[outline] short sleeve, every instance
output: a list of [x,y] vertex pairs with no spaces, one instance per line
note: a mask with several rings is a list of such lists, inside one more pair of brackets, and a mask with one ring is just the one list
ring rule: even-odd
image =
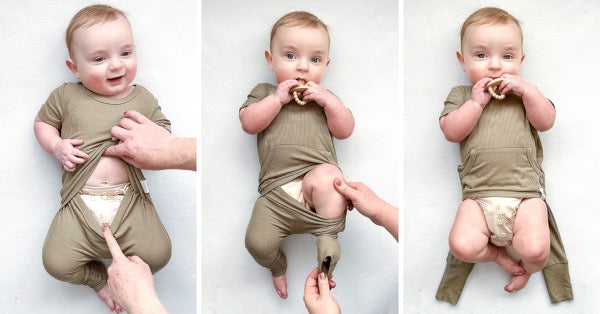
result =
[[158,102],[155,98],[155,103],[154,103],[151,111],[148,116],[148,119],[152,120],[153,122],[171,132],[171,121],[162,113],[161,108],[158,104]]
[[66,85],[63,84],[52,92],[44,104],[43,104],[38,113],[38,117],[44,122],[60,130],[62,123],[63,119],[64,91]]
[[440,118],[457,109],[463,104],[470,98],[470,87],[466,86],[454,86],[451,90],[446,99],[444,103],[444,108],[440,115]]
[[247,100],[241,105],[240,110],[250,105],[258,102],[265,98],[276,91],[276,88],[272,85],[268,83],[261,83],[254,87],[253,89],[247,97]]

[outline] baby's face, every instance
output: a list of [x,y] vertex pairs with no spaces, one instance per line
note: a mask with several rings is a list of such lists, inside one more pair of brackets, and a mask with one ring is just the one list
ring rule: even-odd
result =
[[326,30],[320,27],[316,28],[311,28],[295,26],[291,27],[284,26],[278,29],[273,38],[271,51],[265,51],[268,64],[274,73],[278,83],[291,79],[303,78],[306,82],[311,81],[320,84],[326,68],[329,63],[329,40]]
[[463,52],[457,52],[457,56],[470,82],[474,84],[481,79],[485,77],[495,78],[500,76],[505,73],[519,75],[519,68],[524,56],[522,49],[522,40],[521,33],[518,26],[513,21],[507,24],[497,24],[471,25],[466,28],[463,39],[461,50]]
[[122,98],[128,95],[133,88],[130,84],[135,77],[137,70],[137,62],[132,31],[130,25],[122,16],[115,20],[110,20],[103,23],[76,29],[73,35],[72,47],[73,52],[72,59],[67,59],[67,64],[76,77],[80,80],[85,87],[98,94],[115,99]]

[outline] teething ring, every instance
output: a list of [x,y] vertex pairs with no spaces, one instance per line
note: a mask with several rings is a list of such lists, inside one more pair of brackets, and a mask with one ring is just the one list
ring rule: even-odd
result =
[[505,98],[505,95],[500,94],[500,95],[495,93],[495,90],[494,92],[493,87],[500,85],[501,83],[504,79],[503,77],[499,77],[492,80],[486,84],[486,87],[488,91],[491,95],[493,97],[496,99],[501,100]]
[[306,102],[300,99],[300,97],[309,87],[305,85],[306,81],[303,79],[297,79],[299,84],[299,85],[294,87],[290,90],[290,94],[291,92],[293,96],[295,101],[300,105],[304,105],[308,102]]

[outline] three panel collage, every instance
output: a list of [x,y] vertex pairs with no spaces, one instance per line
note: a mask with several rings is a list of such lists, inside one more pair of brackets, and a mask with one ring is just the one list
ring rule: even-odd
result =
[[590,0],[531,2],[512,0],[451,1],[433,0],[236,1],[232,0],[83,0],[25,1],[10,0],[0,3],[0,105],[2,109],[2,200],[5,224],[1,230],[0,313],[506,313],[596,313],[600,307],[600,274],[596,270],[600,230],[592,222],[599,207],[592,197],[600,180],[594,165],[599,160],[596,85],[600,78],[600,3]]

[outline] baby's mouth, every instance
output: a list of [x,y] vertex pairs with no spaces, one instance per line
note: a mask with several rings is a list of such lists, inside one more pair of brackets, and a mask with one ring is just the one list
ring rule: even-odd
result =
[[108,81],[108,82],[112,83],[116,83],[120,82],[120,80],[125,76],[123,75],[121,76],[115,77],[107,79]]

